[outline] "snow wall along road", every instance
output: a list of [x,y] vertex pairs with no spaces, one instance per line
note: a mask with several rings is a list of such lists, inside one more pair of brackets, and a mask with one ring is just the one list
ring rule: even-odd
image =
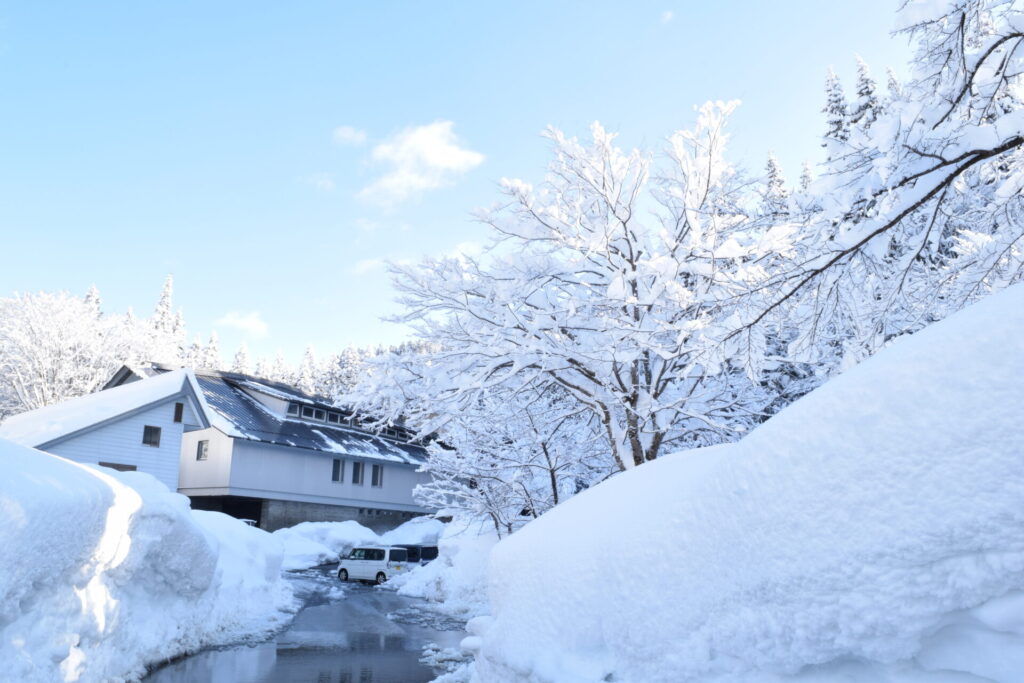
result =
[[264,635],[285,623],[294,607],[290,589],[280,576],[281,543],[269,534],[219,513],[190,511],[188,500],[146,474],[90,467],[0,440],[0,681],[32,682],[121,680],[142,677],[147,665],[197,649]]
[[618,476],[570,500],[497,545],[491,559],[491,616],[471,624],[477,681],[787,681],[795,673],[800,680],[968,681],[978,677],[927,673],[958,670],[996,681],[1024,681],[1024,386],[1024,285],[1017,285],[895,344],[785,409],[736,444],[674,454]]

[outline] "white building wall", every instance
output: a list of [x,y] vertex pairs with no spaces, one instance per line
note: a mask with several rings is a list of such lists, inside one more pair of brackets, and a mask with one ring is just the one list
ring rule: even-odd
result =
[[[178,489],[187,495],[210,495],[223,493],[228,486],[232,463],[233,447],[233,440],[214,427],[192,431],[184,434],[180,455],[179,476]],[[206,460],[197,460],[198,443],[204,440],[209,441]]]
[[[136,466],[137,470],[153,475],[173,491],[178,488],[178,469],[184,424],[173,421],[175,403],[184,402],[184,398],[178,397],[131,415],[121,418],[99,427],[67,438],[43,449],[56,455],[86,464],[111,463]],[[142,441],[144,428],[148,425],[161,428],[160,447],[144,445]],[[195,421],[192,416],[186,415],[186,421]]]
[[[427,512],[413,501],[412,492],[415,485],[429,481],[429,475],[416,472],[417,466],[360,459],[346,456],[279,446],[236,439],[232,450],[229,487],[231,495],[354,506],[379,507],[416,512]],[[365,463],[363,484],[352,484],[352,464],[355,459]],[[383,487],[374,487],[371,483],[372,464],[384,466]],[[343,482],[332,482],[333,458],[344,460]]]

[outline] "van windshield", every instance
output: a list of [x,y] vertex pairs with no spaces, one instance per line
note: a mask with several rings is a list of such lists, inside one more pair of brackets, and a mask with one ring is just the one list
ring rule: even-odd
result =
[[406,549],[402,548],[395,548],[390,550],[390,561],[395,562],[404,562],[408,561],[408,553]]

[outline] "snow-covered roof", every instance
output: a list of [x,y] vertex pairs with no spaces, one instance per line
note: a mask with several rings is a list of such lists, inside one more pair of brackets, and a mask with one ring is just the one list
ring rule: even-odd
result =
[[268,443],[368,459],[417,465],[426,461],[426,451],[421,445],[394,441],[356,428],[319,423],[312,423],[276,414],[249,395],[246,391],[268,389],[264,393],[276,392],[302,402],[326,407],[330,407],[296,390],[292,393],[280,385],[270,387],[256,378],[233,373],[198,371],[197,380],[208,408],[211,424],[230,436]]
[[203,399],[194,375],[189,370],[180,369],[139,381],[122,385],[9,417],[0,426],[0,438],[31,447],[38,447],[149,405],[186,393],[191,393],[199,404],[197,408],[203,414]]

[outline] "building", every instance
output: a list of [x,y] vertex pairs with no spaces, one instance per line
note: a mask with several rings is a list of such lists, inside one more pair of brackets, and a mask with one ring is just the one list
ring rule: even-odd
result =
[[102,465],[123,471],[137,470],[151,474],[173,490],[178,488],[182,446],[188,433],[198,430],[208,431],[210,426],[197,380],[191,371],[180,369],[165,373],[146,382],[120,386],[7,418],[0,426],[0,438],[45,451],[82,463]]
[[[186,431],[181,441],[177,490],[191,499],[194,508],[222,511],[237,517],[254,520],[261,528],[272,530],[305,521],[335,521],[354,520],[378,532],[394,527],[411,517],[430,512],[413,501],[414,486],[429,481],[429,475],[417,471],[427,457],[423,446],[412,441],[412,435],[400,427],[374,432],[364,428],[356,415],[291,386],[237,373],[198,370],[193,374],[207,425]],[[121,368],[100,394],[161,380],[178,370],[158,365]]]

